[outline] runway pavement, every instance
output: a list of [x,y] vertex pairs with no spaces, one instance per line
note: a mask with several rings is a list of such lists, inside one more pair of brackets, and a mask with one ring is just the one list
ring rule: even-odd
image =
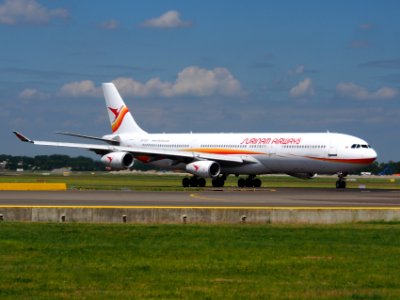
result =
[[400,190],[384,190],[348,189],[344,190],[330,189],[276,188],[278,189],[235,190],[227,189],[196,191],[168,192],[148,191],[67,191],[63,192],[43,191],[0,191],[0,206],[68,206],[75,207],[79,206],[102,207],[211,207],[293,207],[297,208],[306,207],[319,207],[323,208],[342,207],[352,207],[356,208],[369,207],[391,207],[400,208]]

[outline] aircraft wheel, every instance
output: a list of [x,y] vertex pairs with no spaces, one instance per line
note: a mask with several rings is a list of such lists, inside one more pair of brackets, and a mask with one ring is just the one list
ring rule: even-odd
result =
[[261,187],[261,180],[257,178],[253,180],[253,186],[257,188]]
[[206,185],[206,180],[203,178],[199,178],[198,181],[198,186],[201,187],[205,187]]
[[189,187],[190,183],[190,182],[189,178],[185,177],[182,179],[182,186],[186,188],[187,187]]
[[336,182],[336,188],[341,189],[345,189],[346,187],[346,182],[344,181],[339,180],[337,181]]
[[222,178],[218,177],[214,179],[213,178],[212,183],[213,187],[223,187],[225,182],[226,181]]
[[245,187],[246,184],[245,179],[241,178],[239,179],[238,180],[238,187],[241,188]]

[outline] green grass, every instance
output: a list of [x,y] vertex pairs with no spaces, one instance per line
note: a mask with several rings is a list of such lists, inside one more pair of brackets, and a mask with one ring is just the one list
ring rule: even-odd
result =
[[360,224],[333,226],[265,226],[246,225],[224,226],[190,225],[152,225],[148,226],[120,224],[115,225],[76,224],[10,223],[2,222],[0,226],[0,299],[7,299],[168,299],[391,299],[400,299],[400,223]]
[[[86,189],[119,190],[123,189],[134,190],[155,190],[166,191],[171,190],[175,191],[184,190],[181,185],[182,175],[134,174],[91,173],[87,173],[74,173],[70,176],[50,175],[42,175],[39,173],[25,173],[12,176],[0,176],[0,182],[66,182],[69,189]],[[335,188],[336,176],[326,177],[317,177],[310,180],[306,180],[285,176],[261,176],[263,183],[262,187],[267,188],[295,187],[312,188]],[[348,188],[358,188],[361,186],[372,189],[400,189],[400,178],[374,177],[349,177],[347,183]],[[229,176],[224,187],[233,188],[237,188],[237,178],[234,176]],[[211,187],[211,182],[209,178],[207,181],[207,187]]]

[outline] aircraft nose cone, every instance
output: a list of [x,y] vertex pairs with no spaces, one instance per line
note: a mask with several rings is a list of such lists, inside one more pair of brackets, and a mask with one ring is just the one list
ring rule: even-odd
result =
[[376,151],[374,149],[370,149],[371,157],[372,158],[375,160],[377,157],[378,156]]

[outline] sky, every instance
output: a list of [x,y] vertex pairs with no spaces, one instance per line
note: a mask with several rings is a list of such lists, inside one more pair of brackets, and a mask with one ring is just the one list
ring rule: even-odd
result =
[[148,132],[337,132],[350,134],[365,139],[378,153],[378,162],[400,161],[400,42],[399,1],[341,1],[285,1],[208,1],[154,1],[0,0],[0,135],[2,140],[0,153],[29,156],[56,153],[91,156],[89,151],[35,146],[21,143],[11,134],[15,129],[34,139],[69,141],[73,139],[55,134],[58,130],[100,136],[111,132],[101,88],[101,82],[114,82],[140,126]]

